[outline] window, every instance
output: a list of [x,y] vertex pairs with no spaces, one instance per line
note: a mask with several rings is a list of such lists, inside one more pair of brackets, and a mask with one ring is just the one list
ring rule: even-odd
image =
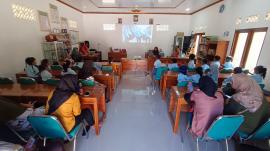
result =
[[253,29],[237,30],[235,33],[233,45],[231,53],[232,57],[233,55],[233,61],[235,67],[239,66],[249,70],[251,73],[257,64],[259,57],[267,31],[267,28],[260,28],[258,29]]
[[115,29],[115,24],[103,24],[103,30],[108,31],[116,30]]
[[12,5],[12,10],[15,17],[20,19],[25,20],[34,21],[35,19],[35,14],[33,9],[22,6],[15,4]]

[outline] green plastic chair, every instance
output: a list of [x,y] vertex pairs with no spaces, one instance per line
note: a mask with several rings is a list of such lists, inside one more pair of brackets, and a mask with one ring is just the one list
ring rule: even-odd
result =
[[217,117],[215,121],[213,122],[208,130],[202,138],[197,138],[197,151],[199,151],[199,140],[203,140],[201,141],[208,140],[221,141],[225,140],[226,144],[226,151],[228,151],[229,150],[228,145],[228,139],[230,139],[236,132],[244,121],[244,116],[240,115],[226,115]]
[[176,68],[173,68],[169,71],[178,72],[179,72],[179,68],[175,67]]
[[0,77],[0,84],[13,84],[14,83],[12,79],[7,77]]
[[37,83],[35,79],[28,77],[21,77],[18,79],[18,83],[19,83],[23,85],[32,85]]
[[164,74],[167,70],[168,72],[168,67],[161,67],[157,68],[155,75],[155,80],[161,80],[161,78]]
[[233,73],[233,70],[231,69],[226,70],[228,69],[223,69],[219,72],[225,74],[229,73]]
[[249,135],[242,133],[238,133],[242,141],[243,140],[245,141],[250,140],[266,140],[270,138],[270,120],[269,118],[266,122],[253,133]]
[[73,150],[76,151],[76,140],[78,132],[79,132],[82,125],[83,124],[80,124],[71,130],[71,132],[67,133],[60,122],[59,122],[55,116],[46,115],[43,115],[39,116],[28,116],[27,120],[28,120],[34,130],[43,140],[43,145],[46,146],[46,140],[49,139],[60,139],[71,142],[72,141],[74,140],[73,145]]
[[63,67],[60,65],[52,65],[51,68],[51,70],[63,70]]
[[80,82],[82,85],[83,86],[94,86],[95,84],[95,82],[91,80],[80,80]]
[[113,71],[113,67],[111,66],[102,66],[101,71],[108,73],[112,73]]
[[49,79],[43,83],[53,86],[57,86],[60,81],[60,79]]

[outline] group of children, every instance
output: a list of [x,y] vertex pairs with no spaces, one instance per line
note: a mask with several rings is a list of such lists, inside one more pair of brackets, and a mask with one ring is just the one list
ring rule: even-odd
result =
[[[219,116],[224,114],[227,115],[234,115],[242,111],[241,113],[245,118],[245,120],[238,132],[244,133],[248,135],[264,122],[265,117],[268,115],[268,106],[265,102],[261,85],[264,85],[264,80],[267,70],[264,66],[256,66],[254,69],[254,73],[249,75],[240,67],[234,68],[232,57],[228,56],[225,60],[225,64],[221,65],[219,56],[213,56],[208,59],[203,59],[201,67],[196,67],[195,55],[191,53],[187,65],[178,66],[177,62],[173,59],[171,64],[168,64],[168,69],[171,70],[178,67],[178,87],[187,87],[187,91],[184,97],[193,110],[193,114],[192,123],[190,129],[193,135],[200,137],[203,136],[213,121]],[[225,80],[228,84],[224,85],[222,91],[218,89],[218,77],[221,72],[233,74],[229,78]],[[165,65],[160,61],[160,57],[158,57],[154,64],[154,70]],[[230,101],[225,101],[226,99]]]

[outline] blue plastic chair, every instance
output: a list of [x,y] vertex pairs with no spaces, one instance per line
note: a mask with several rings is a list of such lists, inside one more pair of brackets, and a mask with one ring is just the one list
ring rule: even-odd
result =
[[253,133],[249,135],[243,133],[239,133],[239,135],[242,141],[243,140],[245,141],[250,140],[265,140],[270,138],[270,120],[269,118],[266,122]]
[[244,121],[244,116],[240,115],[227,115],[225,116],[221,116],[217,117],[215,121],[212,123],[210,127],[202,138],[197,138],[197,151],[199,151],[199,140],[208,140],[221,141],[225,140],[226,144],[226,151],[228,151],[229,150],[228,145],[228,139],[230,139],[236,132]]
[[59,122],[55,116],[46,115],[42,115],[40,116],[28,116],[28,120],[32,127],[35,131],[44,141],[44,147],[46,144],[46,140],[49,139],[61,139],[65,140],[72,141],[74,140],[73,149],[75,151],[76,149],[76,138],[78,133],[80,129],[82,124],[80,124],[74,128],[71,132],[67,133],[60,122]]
[[168,72],[168,67],[160,67],[156,69],[155,78],[155,80],[161,80],[161,78],[164,74],[167,70]]

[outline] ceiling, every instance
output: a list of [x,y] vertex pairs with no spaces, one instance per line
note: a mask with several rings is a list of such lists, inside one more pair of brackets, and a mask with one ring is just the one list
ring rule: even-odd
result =
[[172,13],[179,14],[192,14],[200,10],[213,5],[222,1],[224,0],[57,0],[84,13],[120,13],[118,14],[125,13],[132,13],[131,10],[138,9],[142,11],[139,13],[154,14],[174,14]]

